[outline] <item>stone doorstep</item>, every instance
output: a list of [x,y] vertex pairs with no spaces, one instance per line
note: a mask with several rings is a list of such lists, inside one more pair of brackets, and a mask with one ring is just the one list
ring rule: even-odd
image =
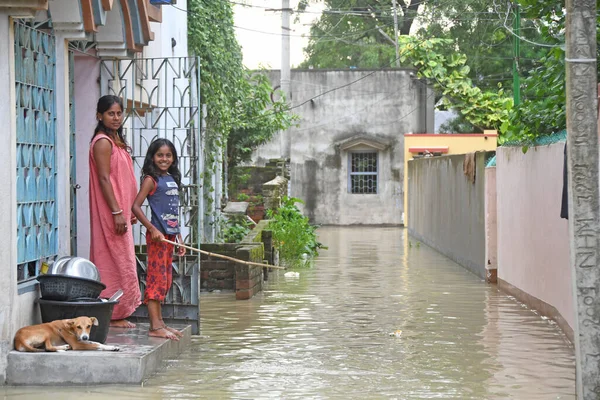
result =
[[7,378],[7,385],[61,385],[140,384],[160,368],[164,360],[175,357],[191,345],[191,325],[172,325],[183,331],[184,335],[179,342],[148,336],[148,324],[138,323],[135,329],[127,329],[110,328],[106,344],[120,346],[120,352],[90,351],[81,351],[26,353],[12,350],[8,355]]

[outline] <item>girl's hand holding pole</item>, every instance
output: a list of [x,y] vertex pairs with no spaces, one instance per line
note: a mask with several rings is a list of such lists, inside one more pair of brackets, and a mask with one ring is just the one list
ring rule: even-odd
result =
[[151,239],[154,241],[162,242],[165,238],[163,234],[157,229],[153,227],[149,232],[151,236]]
[[[178,246],[178,254],[179,256],[183,256],[186,254],[186,250],[184,247]],[[177,240],[178,243],[183,243],[183,241],[181,235],[178,235]]]

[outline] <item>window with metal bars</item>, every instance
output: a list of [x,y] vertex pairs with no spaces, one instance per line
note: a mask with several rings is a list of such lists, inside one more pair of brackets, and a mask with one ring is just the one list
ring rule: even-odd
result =
[[351,152],[349,155],[349,192],[355,194],[377,194],[378,186],[378,152],[364,152]]

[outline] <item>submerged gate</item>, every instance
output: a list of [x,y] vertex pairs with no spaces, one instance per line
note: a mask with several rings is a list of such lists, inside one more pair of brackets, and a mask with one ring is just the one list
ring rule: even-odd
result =
[[[180,222],[184,243],[200,248],[203,217],[203,197],[201,183],[201,175],[203,168],[201,124],[202,116],[199,98],[200,74],[200,59],[191,57],[169,58],[140,58],[124,60],[106,60],[101,62],[101,94],[113,94],[122,98],[125,108],[124,134],[131,148],[136,173],[139,178],[148,145],[156,138],[167,138],[174,143],[178,153],[180,169],[182,173],[182,186],[180,202]],[[173,256],[173,284],[161,311],[166,321],[192,323],[193,333],[199,333],[200,254],[187,253],[184,257]],[[146,267],[146,251],[145,228],[140,224],[133,229],[135,241],[140,287],[143,295],[145,289]],[[143,320],[147,318],[147,309],[142,305],[134,315],[134,319]],[[146,205],[145,212],[150,216],[149,209]]]

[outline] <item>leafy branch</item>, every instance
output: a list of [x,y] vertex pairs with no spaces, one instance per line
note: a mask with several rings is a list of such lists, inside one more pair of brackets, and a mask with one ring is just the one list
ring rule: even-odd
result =
[[423,40],[408,36],[401,36],[399,40],[400,52],[400,59],[402,63],[409,63],[417,69],[418,77],[427,79],[442,96],[442,100],[446,106],[459,110],[470,123],[481,129],[497,129],[508,120],[508,116],[513,104],[512,98],[505,96],[502,87],[495,92],[485,92],[473,84],[468,76],[470,69],[466,63],[467,57],[463,54],[455,52],[446,57],[443,52],[443,47],[452,46],[453,40],[435,38]]

